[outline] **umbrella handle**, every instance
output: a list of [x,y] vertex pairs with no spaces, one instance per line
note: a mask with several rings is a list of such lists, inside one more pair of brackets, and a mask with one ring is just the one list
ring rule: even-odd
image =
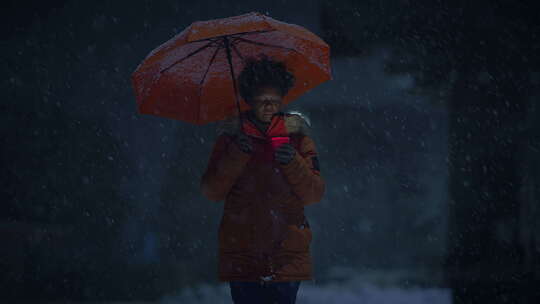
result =
[[238,112],[238,116],[240,124],[240,129],[242,133],[245,133],[244,130],[243,118],[241,114],[240,104],[238,96],[238,92],[237,88],[236,79],[234,72],[234,69],[232,63],[230,45],[229,41],[226,35],[222,38],[224,39],[224,43],[226,50],[227,58],[229,65],[233,83],[235,99],[236,101]]

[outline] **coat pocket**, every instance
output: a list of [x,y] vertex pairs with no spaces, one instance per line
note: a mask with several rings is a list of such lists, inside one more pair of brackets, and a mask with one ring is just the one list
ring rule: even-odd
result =
[[312,232],[309,227],[304,225],[300,226],[294,225],[287,225],[287,235],[285,239],[282,243],[282,249],[288,251],[300,252],[304,252],[308,251],[312,240]]
[[220,250],[224,252],[244,252],[248,250],[250,245],[251,240],[251,236],[252,230],[249,221],[245,221],[240,218],[234,215],[224,215],[222,221],[220,225],[218,236],[219,246]]

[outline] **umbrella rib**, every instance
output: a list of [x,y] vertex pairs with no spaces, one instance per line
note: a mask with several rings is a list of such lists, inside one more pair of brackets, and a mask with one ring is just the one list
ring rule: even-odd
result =
[[[214,53],[207,68],[203,77],[200,82],[201,87],[204,84],[207,74],[215,59],[217,54],[221,48],[222,47],[218,47]],[[202,87],[201,88],[202,90]]]
[[293,51],[298,53],[299,52],[294,49],[285,47],[277,45],[268,44],[254,41],[247,39],[239,37],[235,37],[236,40],[239,41],[263,46],[279,48],[288,50]]
[[259,34],[264,33],[271,32],[275,31],[275,29],[271,29],[271,30],[251,31],[247,32],[242,32],[229,35],[227,35],[231,38],[237,38],[241,36],[251,35],[255,34]]
[[[217,55],[217,54],[222,47],[221,44],[220,46],[216,48],[216,50],[213,55],[210,61],[203,77],[200,82],[199,89],[199,99],[202,95],[202,93],[203,85],[206,79],[208,73]],[[199,102],[199,107],[197,115],[197,121],[199,121],[200,115],[200,110],[201,102]]]
[[245,61],[244,58],[240,53],[236,47],[235,43],[231,43],[232,48],[239,58],[243,61]]
[[175,65],[194,55],[203,50],[215,44],[217,42],[213,41],[212,41],[207,44],[201,47],[194,51],[182,58],[178,60],[166,68],[160,71],[160,73],[161,73],[165,72],[171,68]]
[[238,36],[242,35],[242,36],[246,35],[257,34],[268,32],[275,31],[274,29],[270,30],[252,31],[247,32],[243,32],[231,34],[224,35],[212,37],[210,38],[205,38],[197,40],[189,41],[190,43],[206,41],[213,40],[215,39],[220,40],[224,38],[224,37],[235,38]]

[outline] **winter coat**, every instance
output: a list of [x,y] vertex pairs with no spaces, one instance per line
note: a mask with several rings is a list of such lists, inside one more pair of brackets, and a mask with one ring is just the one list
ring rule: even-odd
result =
[[[235,117],[224,122],[218,128],[218,137],[212,151],[208,166],[201,180],[201,191],[208,200],[219,202],[224,200],[224,209],[218,233],[219,245],[218,273],[220,281],[261,281],[261,279],[276,281],[312,280],[312,262],[310,251],[312,232],[304,213],[304,206],[319,202],[325,191],[325,183],[321,175],[314,141],[308,135],[308,127],[305,121],[300,115],[279,112],[273,117],[270,125],[264,134],[244,114],[244,131],[251,137],[254,148],[253,155],[243,152],[233,140],[232,136],[239,131],[239,119]],[[272,155],[267,138],[276,136],[290,136],[291,143],[297,152],[291,162],[284,165],[272,159]]]

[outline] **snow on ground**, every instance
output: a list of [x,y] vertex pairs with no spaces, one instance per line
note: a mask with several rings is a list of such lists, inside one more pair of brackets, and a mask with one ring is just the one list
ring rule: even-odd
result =
[[[383,287],[367,282],[366,279],[359,276],[352,277],[354,278],[339,282],[322,284],[317,284],[307,281],[302,281],[297,297],[297,304],[330,304],[334,303],[345,304],[359,303],[366,304],[451,304],[451,290],[444,288],[408,288],[387,286]],[[196,288],[180,290],[176,295],[167,296],[163,298],[160,304],[171,304],[175,303],[192,304],[228,304],[232,303],[228,283],[223,283],[217,286],[205,285],[201,285]]]

